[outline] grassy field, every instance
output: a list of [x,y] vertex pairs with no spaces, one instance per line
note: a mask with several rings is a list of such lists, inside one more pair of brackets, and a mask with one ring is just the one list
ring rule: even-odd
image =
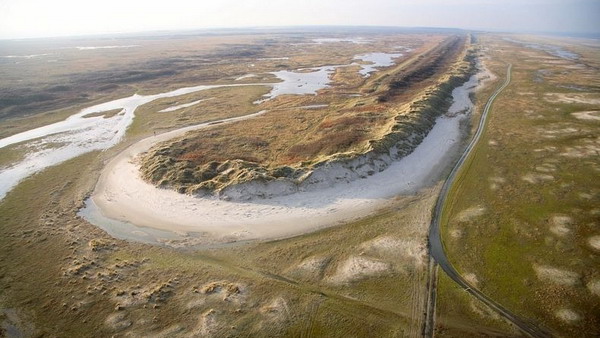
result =
[[[481,42],[486,49],[487,65],[496,74],[503,76],[506,63],[513,63],[513,81],[497,99],[492,109],[487,131],[453,188],[443,224],[444,242],[452,263],[482,291],[512,311],[560,335],[571,336],[597,336],[600,332],[598,317],[600,306],[598,284],[600,261],[594,239],[598,234],[598,203],[600,199],[600,185],[595,178],[600,170],[598,128],[598,120],[581,113],[600,109],[599,51],[597,46],[552,42],[580,55],[578,59],[570,60],[496,36],[481,36]],[[439,313],[441,318],[456,318],[458,312],[479,321],[488,321],[494,317],[469,307],[468,302],[473,302],[442,280]],[[513,37],[513,39],[548,44],[550,40],[534,41],[532,37]]]

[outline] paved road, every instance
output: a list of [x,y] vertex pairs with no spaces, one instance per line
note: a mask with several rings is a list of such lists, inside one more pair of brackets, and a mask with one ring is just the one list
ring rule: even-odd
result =
[[[430,254],[449,277],[465,290],[497,312],[499,314],[519,328],[525,334],[532,337],[551,337],[549,333],[541,329],[532,323],[514,314],[475,288],[466,281],[453,266],[446,255],[440,232],[440,224],[442,212],[450,189],[461,167],[472,152],[484,131],[489,111],[495,99],[509,84],[511,80],[511,70],[512,66],[510,63],[507,68],[507,73],[505,82],[495,91],[486,104],[475,135],[470,143],[452,170],[444,184],[438,198],[432,219],[429,235],[429,246]],[[425,336],[432,336],[434,325],[434,309],[436,291],[433,283],[433,288],[430,292],[430,298],[433,303],[431,307],[431,313],[428,313],[424,333]]]

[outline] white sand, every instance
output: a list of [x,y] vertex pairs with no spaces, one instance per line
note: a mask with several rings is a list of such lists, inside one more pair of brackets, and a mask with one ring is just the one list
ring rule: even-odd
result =
[[468,273],[464,274],[464,279],[471,285],[475,287],[479,287],[479,279],[478,279],[476,274],[474,273]]
[[590,291],[592,293],[598,296],[600,296],[600,280],[592,280],[594,281],[590,281],[587,285],[587,287]]
[[127,48],[131,48],[138,47],[141,45],[111,45],[107,46],[84,46],[74,47],[77,49],[81,51],[87,50],[106,49],[110,49]]
[[599,250],[600,252],[600,235],[596,235],[594,236],[593,236],[588,239],[588,243],[590,247],[596,250]]
[[556,317],[566,322],[573,322],[578,321],[582,319],[580,315],[576,312],[570,309],[564,308],[555,312]]
[[521,177],[523,178],[521,179],[532,184],[534,184],[541,183],[545,181],[550,181],[554,180],[554,176],[545,174],[533,173],[529,173]]
[[485,214],[486,210],[486,208],[480,205],[475,205],[463,210],[459,212],[456,218],[459,222],[467,222],[479,217]]
[[543,281],[566,286],[573,286],[577,284],[580,279],[580,275],[576,272],[560,269],[552,266],[544,265],[534,265],[533,267],[535,271],[538,278]]
[[240,76],[236,78],[235,77],[235,81],[239,81],[244,79],[256,77],[258,75],[254,74],[247,74]]
[[420,240],[403,238],[398,238],[391,236],[382,236],[366,242],[360,246],[363,252],[374,254],[378,256],[385,256],[400,257],[404,258],[403,261],[411,261],[415,263],[415,265],[423,265],[427,256],[427,251],[426,244]]
[[580,104],[586,104],[593,105],[600,104],[600,99],[596,93],[545,93],[545,98],[548,102],[555,103]]
[[573,224],[573,220],[570,216],[562,215],[555,215],[550,218],[550,231],[556,235],[562,237],[568,235],[571,231],[571,227]]
[[392,267],[387,263],[366,257],[358,256],[352,256],[343,262],[337,269],[334,275],[329,278],[329,281],[335,284],[342,284],[358,280],[366,277],[380,275],[389,271]]

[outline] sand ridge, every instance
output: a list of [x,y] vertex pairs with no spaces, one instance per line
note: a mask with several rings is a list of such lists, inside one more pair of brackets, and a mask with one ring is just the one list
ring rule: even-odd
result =
[[[448,160],[457,155],[462,136],[460,124],[467,114],[458,114],[454,116],[442,116],[437,119],[433,128],[420,144],[412,153],[393,163],[385,170],[362,179],[321,189],[313,189],[284,196],[246,201],[227,201],[212,197],[197,197],[178,193],[172,190],[158,188],[142,179],[136,159],[138,155],[148,150],[155,144],[183,134],[188,131],[215,126],[215,122],[188,127],[144,139],[133,145],[115,157],[105,168],[91,197],[103,218],[125,222],[139,226],[186,234],[193,233],[201,238],[195,244],[225,243],[246,240],[283,238],[346,222],[367,216],[388,205],[393,197],[402,194],[412,193],[435,182]],[[218,121],[218,125],[235,122],[254,117],[264,112]],[[475,91],[478,85],[464,86],[463,91]],[[458,100],[463,96],[457,88],[453,93],[453,97]],[[474,76],[482,82],[482,73]],[[110,233],[112,229],[100,226]]]

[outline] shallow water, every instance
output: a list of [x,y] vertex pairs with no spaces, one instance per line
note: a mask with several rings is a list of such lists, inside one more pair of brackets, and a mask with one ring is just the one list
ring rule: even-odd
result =
[[49,53],[45,54],[41,54],[23,55],[10,55],[0,56],[0,57],[5,58],[10,58],[8,59],[17,58],[21,58],[28,59],[40,57],[45,56],[54,55],[52,54]]
[[354,58],[356,60],[361,60],[367,62],[371,62],[371,64],[361,65],[361,70],[359,70],[359,73],[364,76],[369,76],[373,72],[377,71],[377,67],[386,67],[391,66],[395,64],[394,59],[402,56],[404,54],[398,53],[369,53],[367,54],[359,55]]
[[[283,82],[273,84],[273,90],[269,93],[265,95],[265,99],[256,102],[259,103],[283,94],[292,94],[301,95],[316,94],[318,90],[327,88],[331,81],[330,77],[337,68],[356,65],[356,62],[348,65],[333,65],[304,69],[300,69],[296,71],[283,70],[271,73]],[[360,60],[372,63],[371,64],[361,65],[359,72],[362,76],[367,76],[371,73],[377,71],[377,67],[387,67],[395,64],[393,59],[404,55],[400,53],[369,53],[354,57],[355,60]]]
[[354,38],[318,38],[311,40],[314,42],[318,44],[335,43],[341,43],[339,42],[345,43],[364,44],[372,42],[373,40],[366,39],[361,37],[358,37]]
[[256,102],[259,103],[276,97],[280,95],[289,94],[303,95],[312,94],[312,95],[316,94],[318,90],[328,87],[328,85],[331,81],[329,76],[339,67],[344,67],[347,65],[334,65],[305,69],[301,69],[297,71],[293,71],[283,70],[275,72],[270,72],[283,82],[273,84],[273,89],[268,93],[264,95],[264,99]]
[[82,46],[74,47],[77,49],[81,51],[88,50],[107,49],[129,48],[139,47],[141,45],[112,45],[108,46]]

